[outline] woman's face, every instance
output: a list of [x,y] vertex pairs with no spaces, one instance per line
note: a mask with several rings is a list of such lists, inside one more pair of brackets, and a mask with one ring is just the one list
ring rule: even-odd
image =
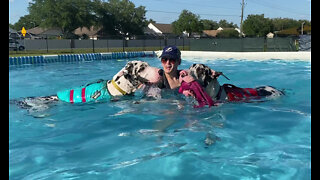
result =
[[165,73],[169,74],[174,71],[176,71],[181,62],[180,59],[175,60],[175,59],[162,58],[161,61],[162,66]]

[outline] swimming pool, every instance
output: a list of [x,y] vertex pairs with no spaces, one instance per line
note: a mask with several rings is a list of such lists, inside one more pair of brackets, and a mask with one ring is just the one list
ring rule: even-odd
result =
[[[135,97],[125,98],[122,101],[74,105],[62,103],[48,110],[32,116],[25,110],[9,104],[9,179],[161,179],[311,179],[311,62],[306,61],[264,60],[248,60],[197,58],[183,58],[181,69],[189,67],[193,62],[206,64],[216,70],[224,72],[231,80],[219,78],[221,84],[229,83],[242,87],[253,87],[263,85],[271,85],[285,90],[287,96],[261,103],[230,103],[215,107],[194,109],[181,97],[170,91],[162,100],[141,100],[142,92],[137,92]],[[110,79],[128,60],[99,60],[93,61],[14,66],[9,66],[9,100],[21,97],[51,95],[62,89],[81,85],[99,79]],[[161,67],[157,58],[140,58],[153,66]],[[210,136],[214,143],[209,146],[205,144],[206,136]]]

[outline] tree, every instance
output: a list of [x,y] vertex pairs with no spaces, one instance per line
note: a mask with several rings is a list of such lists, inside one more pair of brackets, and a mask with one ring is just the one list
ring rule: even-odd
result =
[[274,18],[273,20],[272,18],[272,23],[274,27],[275,32],[276,31],[280,31],[286,29],[297,27],[301,27],[301,25],[304,21],[306,23],[303,25],[307,25],[311,26],[311,22],[307,20],[296,20],[288,18]]
[[199,16],[194,14],[187,10],[183,10],[179,16],[179,19],[173,22],[172,24],[174,33],[177,34],[183,34],[181,33],[185,31],[190,34],[189,35],[194,32],[196,32],[201,33],[203,29],[203,26],[199,19],[200,19]]
[[217,34],[217,37],[220,38],[239,38],[239,32],[237,30],[233,29],[226,29],[222,31]]
[[27,15],[20,17],[20,19],[15,24],[11,26],[13,29],[18,30],[18,31],[22,29],[22,27],[26,27],[24,28],[27,29],[33,28],[39,25],[36,20],[29,15]]
[[93,11],[93,6],[91,0],[33,0],[29,4],[28,9],[32,18],[38,23],[40,27],[49,28],[56,27],[60,28],[63,33],[65,37],[72,35],[72,31],[79,27],[85,27],[89,28],[93,23],[94,18]]
[[101,1],[99,0],[95,0],[94,2],[95,18],[96,22],[94,25],[97,27],[102,27],[101,33],[105,35],[117,35],[118,33],[115,28],[114,29],[116,23],[115,16],[111,13],[109,4]]
[[109,11],[113,16],[114,24],[114,28],[119,34],[127,36],[136,35],[141,35],[144,33],[144,29],[147,25],[147,21],[145,17],[145,15],[146,11],[144,6],[140,6],[136,8],[134,4],[128,0],[109,0],[109,2],[106,8],[110,10]]
[[219,28],[219,24],[215,21],[210,20],[206,19],[202,19],[204,20],[200,20],[201,25],[202,23],[203,29],[204,30],[215,30]]
[[219,27],[226,28],[237,28],[238,26],[237,25],[232,23],[233,22],[229,23],[225,20],[223,19],[224,20],[220,20],[218,24]]
[[264,17],[264,14],[260,14],[262,15],[248,15],[247,19],[243,22],[243,30],[247,37],[248,36],[263,37],[270,32],[273,32],[273,25],[271,20],[267,18]]

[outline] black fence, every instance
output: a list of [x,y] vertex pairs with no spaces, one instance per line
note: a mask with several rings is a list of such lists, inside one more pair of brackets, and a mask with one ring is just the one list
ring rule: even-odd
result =
[[264,52],[269,51],[267,52],[280,51],[295,51],[299,50],[299,43],[297,37],[289,37],[285,38],[278,37],[274,38],[238,38],[228,39],[224,38],[208,39],[194,39],[190,40],[190,51],[214,51],[235,52]]
[[17,53],[88,53],[107,52],[152,51],[160,50],[169,45],[177,45],[181,50],[202,51],[213,51],[236,52],[250,52],[283,51],[296,51],[304,49],[311,49],[311,39],[305,38],[309,42],[309,46],[301,48],[299,44],[305,42],[296,37],[286,37],[264,38],[196,38],[174,37],[164,37],[154,38],[141,37],[134,39],[130,39],[122,38],[118,39],[114,38],[106,39],[92,40],[88,39],[84,40],[74,39],[28,39],[18,40],[24,47],[24,51],[9,51],[9,54]]
[[92,53],[99,52],[114,52],[137,51],[153,51],[162,49],[168,45],[174,45],[178,46],[182,50],[189,50],[190,44],[190,39],[186,38],[177,37],[175,38],[150,38],[128,39],[124,38],[116,39],[115,38],[94,40],[88,39],[84,40],[74,39],[32,39],[34,40],[29,39],[17,40],[20,44],[24,46],[24,51],[29,53],[36,52],[63,52],[67,53],[84,52]]

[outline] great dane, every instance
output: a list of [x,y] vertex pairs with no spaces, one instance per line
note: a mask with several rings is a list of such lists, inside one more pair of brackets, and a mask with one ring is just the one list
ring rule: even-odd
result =
[[30,97],[19,99],[12,100],[9,102],[16,104],[21,108],[25,108],[31,111],[41,111],[49,108],[49,106],[54,104],[59,101],[71,103],[81,103],[97,101],[102,100],[112,100],[113,97],[131,95],[144,84],[148,84],[150,85],[159,82],[161,78],[159,74],[159,69],[155,67],[151,67],[147,62],[139,61],[129,61],[118,73],[113,76],[112,80],[99,80],[80,87],[65,90],[61,91],[54,95],[37,97]]
[[[189,69],[181,71],[179,78],[180,82],[185,82],[190,83],[196,81],[201,85],[205,92],[205,93],[209,95],[214,102],[250,102],[251,100],[258,99],[265,97],[277,97],[285,94],[284,92],[275,88],[271,86],[261,86],[254,88],[241,88],[231,84],[224,84],[221,86],[217,78],[221,75],[225,76],[228,79],[222,72],[218,72],[213,70],[207,66],[203,64],[192,64]],[[195,93],[191,91],[187,88],[183,88],[179,91],[187,96],[193,96],[197,98]]]

